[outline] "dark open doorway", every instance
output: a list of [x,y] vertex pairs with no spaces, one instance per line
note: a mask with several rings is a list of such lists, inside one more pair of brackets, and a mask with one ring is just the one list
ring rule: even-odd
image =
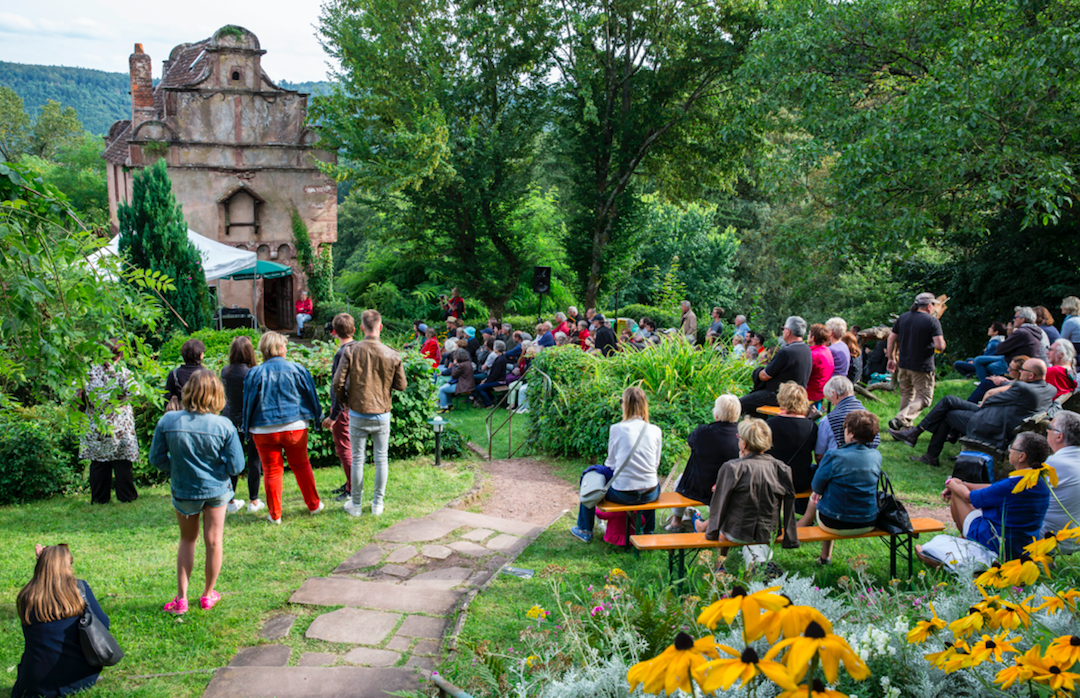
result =
[[291,330],[295,324],[295,314],[293,310],[293,276],[285,276],[280,278],[270,279],[263,279],[263,316],[266,327],[273,330]]

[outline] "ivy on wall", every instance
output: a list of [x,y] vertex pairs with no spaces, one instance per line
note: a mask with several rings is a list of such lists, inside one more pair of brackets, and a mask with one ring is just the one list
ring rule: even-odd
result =
[[308,277],[308,293],[315,302],[331,302],[333,293],[333,273],[332,246],[328,243],[322,245],[318,257],[315,254],[307,227],[297,210],[293,209],[291,216],[291,223],[297,251],[296,255],[299,266]]

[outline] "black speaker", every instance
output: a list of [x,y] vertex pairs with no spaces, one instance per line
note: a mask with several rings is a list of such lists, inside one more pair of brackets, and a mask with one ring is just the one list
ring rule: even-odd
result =
[[541,294],[550,292],[551,286],[551,267],[547,266],[535,266],[533,277],[533,292]]

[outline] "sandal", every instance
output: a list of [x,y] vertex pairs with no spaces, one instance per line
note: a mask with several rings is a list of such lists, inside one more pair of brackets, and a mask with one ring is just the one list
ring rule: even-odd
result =
[[221,600],[221,595],[215,589],[210,595],[201,597],[200,600],[200,607],[204,610],[209,610]]
[[819,556],[815,562],[820,566],[827,566],[831,564],[831,558],[824,558]]
[[181,615],[188,611],[189,606],[187,599],[177,596],[171,601],[165,604],[162,611],[175,615]]

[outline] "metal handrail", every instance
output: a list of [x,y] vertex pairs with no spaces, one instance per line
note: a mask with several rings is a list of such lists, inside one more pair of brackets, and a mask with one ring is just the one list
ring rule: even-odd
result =
[[486,429],[488,436],[488,461],[492,460],[493,444],[494,437],[506,426],[508,431],[508,453],[507,458],[511,458],[524,446],[524,442],[516,449],[512,449],[512,421],[517,412],[517,408],[510,410],[509,416],[493,432],[492,422],[498,410],[509,398],[512,394],[519,390],[526,376],[531,372],[539,373],[544,378],[543,387],[546,396],[553,384],[551,378],[539,368],[535,368],[535,362],[531,362],[525,371],[509,390],[505,391],[502,397],[495,405],[486,419]]

